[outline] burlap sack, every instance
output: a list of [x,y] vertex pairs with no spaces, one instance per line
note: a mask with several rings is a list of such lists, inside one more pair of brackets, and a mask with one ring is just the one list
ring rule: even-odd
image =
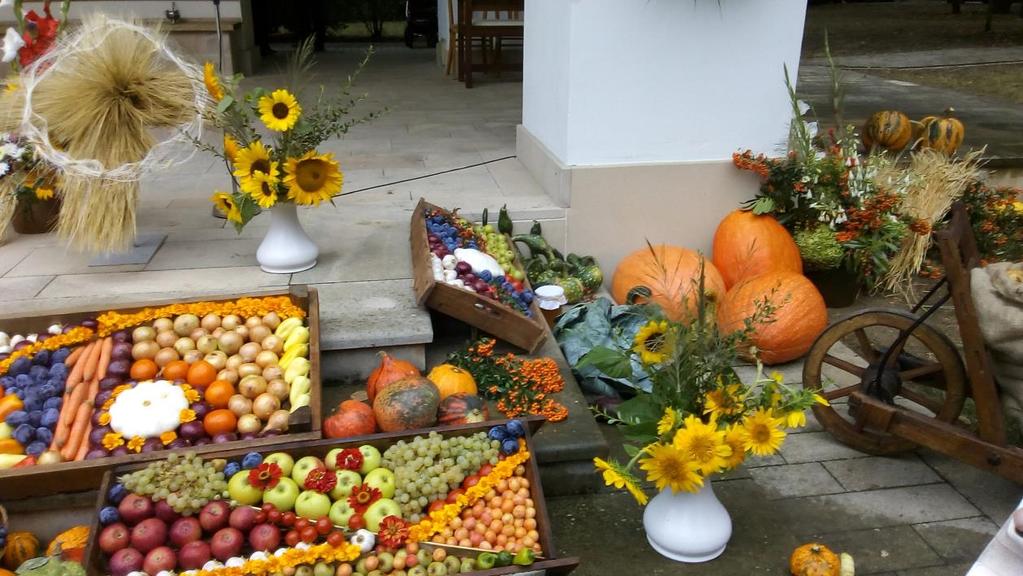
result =
[[971,289],[979,320],[980,328],[995,365],[995,375],[1000,388],[1003,405],[1008,416],[1013,418],[1023,427],[1023,263],[1007,263],[1003,262],[973,269],[971,275]]

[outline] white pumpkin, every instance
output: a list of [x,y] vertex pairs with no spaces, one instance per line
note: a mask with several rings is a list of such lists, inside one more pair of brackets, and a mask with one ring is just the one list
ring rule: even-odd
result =
[[138,437],[147,438],[157,437],[166,432],[179,428],[181,411],[188,408],[189,404],[182,389],[173,383],[164,380],[139,382],[135,387],[120,393],[109,410],[111,428],[126,438]]

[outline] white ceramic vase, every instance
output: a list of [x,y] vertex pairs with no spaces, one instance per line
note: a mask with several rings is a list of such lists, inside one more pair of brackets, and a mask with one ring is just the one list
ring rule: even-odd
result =
[[271,209],[270,226],[257,251],[256,257],[262,269],[267,272],[281,274],[299,272],[313,267],[317,264],[318,248],[303,229],[298,217],[296,206],[289,202],[278,204]]
[[710,561],[723,553],[732,533],[732,524],[728,512],[716,497],[709,477],[697,493],[681,492],[673,493],[670,487],[665,488],[648,503],[644,511],[643,522],[649,544],[661,555],[680,562],[695,563]]

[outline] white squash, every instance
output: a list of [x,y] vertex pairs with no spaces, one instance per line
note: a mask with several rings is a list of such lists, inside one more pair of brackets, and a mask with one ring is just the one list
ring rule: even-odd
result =
[[490,272],[493,277],[504,275],[504,270],[497,261],[490,255],[475,249],[458,248],[453,252],[458,260],[468,263],[472,268],[473,272],[478,275],[482,270],[486,270]]

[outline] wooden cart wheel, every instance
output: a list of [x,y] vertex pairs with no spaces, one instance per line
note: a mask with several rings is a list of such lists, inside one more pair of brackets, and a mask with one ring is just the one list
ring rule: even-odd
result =
[[[804,361],[803,387],[818,391],[830,402],[831,406],[814,405],[813,411],[820,424],[837,439],[847,445],[869,454],[888,455],[914,449],[916,444],[889,434],[858,428],[846,401],[850,393],[872,382],[885,351],[897,340],[899,333],[909,328],[917,318],[910,313],[893,310],[867,310],[832,325],[819,336]],[[968,393],[964,367],[958,350],[945,335],[924,324],[918,327],[889,360],[886,371],[896,372],[901,383],[894,397],[894,404],[951,423],[958,419]]]

